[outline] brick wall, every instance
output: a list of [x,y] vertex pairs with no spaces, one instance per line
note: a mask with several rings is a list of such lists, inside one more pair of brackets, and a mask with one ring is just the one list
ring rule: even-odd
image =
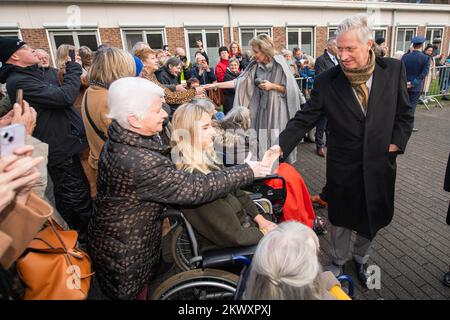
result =
[[316,27],[316,58],[323,54],[324,50],[326,49],[326,45],[328,38],[328,27],[324,26],[326,27]]
[[417,34],[415,35],[420,36],[424,36],[424,38],[426,34],[425,33],[425,26],[418,26],[417,30]]
[[117,48],[123,48],[120,29],[118,28],[99,28],[99,31],[101,39],[102,44],[106,44]]
[[273,27],[273,37],[275,48],[277,51],[281,51],[281,50],[286,48],[286,28],[284,27]]
[[223,41],[225,46],[229,48],[230,42],[231,42],[230,39],[230,34],[229,29],[228,27],[224,27],[223,30],[223,34],[224,38]]
[[448,49],[449,49],[450,37],[450,27],[447,27],[445,31],[444,29],[443,43],[441,44],[443,45],[441,49],[443,54],[447,57],[450,53]]
[[169,52],[174,52],[176,47],[181,47],[185,49],[186,49],[184,31],[185,30],[181,27],[177,28],[173,27],[167,27],[166,30],[167,39],[169,47]]
[[239,32],[239,28],[237,27],[233,27],[233,29],[234,41],[240,42],[238,41],[240,41]]
[[50,47],[46,34],[45,29],[21,29],[21,33],[24,41],[28,44],[33,48],[40,48],[45,50],[50,53]]

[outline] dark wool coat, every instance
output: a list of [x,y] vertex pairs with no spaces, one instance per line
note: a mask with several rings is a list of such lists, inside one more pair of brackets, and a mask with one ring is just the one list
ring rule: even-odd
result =
[[339,66],[326,71],[316,78],[315,87],[312,91],[311,98],[303,109],[296,114],[288,123],[286,128],[280,135],[280,145],[286,158],[322,115],[327,116],[329,135],[327,157],[327,190],[329,218],[332,224],[354,230],[371,240],[381,228],[389,224],[393,216],[397,153],[389,153],[389,144],[396,144],[400,149],[400,153],[404,152],[412,130],[413,119],[406,86],[406,74],[403,62],[389,58],[377,58],[369,100],[367,117],[365,116],[348,80]]
[[193,205],[212,201],[229,193],[253,181],[253,173],[248,165],[241,165],[208,174],[193,174],[175,169],[175,165],[168,158],[169,147],[162,145],[157,136],[145,137],[122,128],[117,122],[113,121],[108,130],[109,137],[104,146],[98,163],[97,196],[94,207],[94,213],[89,226],[88,239],[88,250],[91,256],[96,274],[103,292],[113,299],[133,299],[153,275],[152,272],[159,262],[161,245],[161,212],[166,204]]

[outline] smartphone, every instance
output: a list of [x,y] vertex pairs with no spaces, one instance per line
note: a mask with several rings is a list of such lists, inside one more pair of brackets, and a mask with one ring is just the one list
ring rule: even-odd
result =
[[22,124],[15,124],[0,128],[0,157],[3,157],[7,155],[13,154],[16,149],[25,145],[25,141],[26,133],[25,126]]
[[76,62],[75,57],[75,51],[74,49],[70,49],[69,52],[69,57],[70,57],[72,62]]
[[18,103],[22,108],[23,106],[23,89],[18,89],[16,93],[16,103]]

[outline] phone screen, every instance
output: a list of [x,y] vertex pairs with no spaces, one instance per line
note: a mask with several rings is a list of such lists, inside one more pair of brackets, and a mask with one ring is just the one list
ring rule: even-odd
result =
[[69,51],[69,57],[70,57],[72,62],[75,62],[75,50],[71,49]]

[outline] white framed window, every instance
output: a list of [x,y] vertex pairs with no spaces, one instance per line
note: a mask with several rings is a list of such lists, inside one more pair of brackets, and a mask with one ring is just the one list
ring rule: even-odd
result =
[[126,50],[130,52],[135,43],[140,42],[145,42],[149,44],[152,49],[162,49],[163,45],[167,43],[166,33],[164,28],[137,29],[125,28],[121,30],[124,44]]
[[48,32],[52,49],[53,54],[56,55],[57,49],[61,44],[69,44],[73,45],[78,48],[85,46],[89,47],[92,51],[96,51],[101,42],[98,30],[49,30]]
[[268,34],[271,38],[272,36],[272,28],[270,27],[259,27],[255,28],[249,27],[241,27],[239,29],[240,43],[241,47],[244,52],[251,49],[249,45],[248,44],[251,39],[258,35],[263,34]]
[[416,35],[417,29],[416,27],[399,27],[397,28],[396,37],[396,47],[395,51],[402,51],[406,53],[410,46],[411,46],[411,42],[412,38]]
[[0,29],[0,36],[9,37],[19,37],[17,38],[22,39],[21,33],[20,33],[19,29]]
[[[442,27],[427,27],[426,30],[426,44],[433,44],[434,41],[437,46],[438,47],[437,52],[441,52],[441,47],[444,37],[443,39],[444,33],[444,28]],[[435,41],[435,40],[441,40],[436,42]]]
[[306,55],[314,56],[315,53],[314,48],[314,27],[301,27],[295,28],[290,26],[287,30],[287,48],[292,51],[295,48],[300,48],[302,52],[308,54]]
[[337,30],[337,26],[332,26],[328,27],[328,35],[327,40],[332,38],[336,38],[336,34],[335,34]]
[[387,28],[385,27],[374,27],[373,30],[373,39],[376,40],[377,38],[381,38],[381,37],[385,39],[386,42],[387,40]]
[[201,40],[204,48],[208,55],[209,59],[209,65],[213,67],[216,66],[220,59],[219,56],[218,50],[220,46],[223,46],[223,32],[222,28],[186,28],[185,31],[186,46],[189,60],[194,62],[195,54],[198,51],[197,40]]

